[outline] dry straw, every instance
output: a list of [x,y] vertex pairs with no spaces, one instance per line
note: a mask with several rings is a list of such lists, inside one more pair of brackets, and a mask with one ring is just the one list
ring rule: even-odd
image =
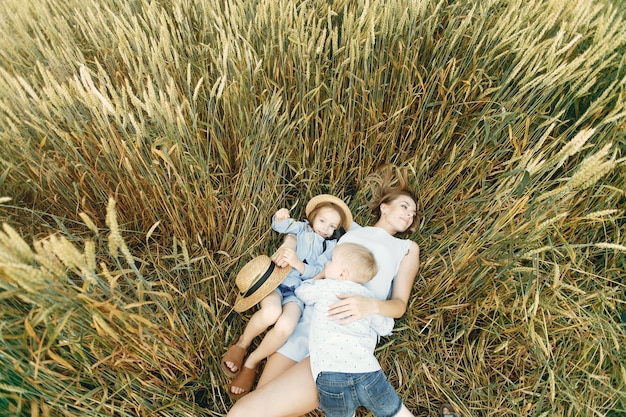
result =
[[363,180],[376,167],[389,162],[408,169],[421,215],[418,231],[409,236],[421,246],[421,265],[405,315],[397,321],[393,335],[382,340],[376,354],[407,406],[418,415],[435,415],[442,400],[455,404],[461,415],[618,416],[626,411],[624,351],[624,196],[626,172],[623,139],[626,116],[624,97],[625,20],[617,2],[586,0],[567,4],[556,0],[494,2],[405,0],[378,1],[208,1],[130,2],[119,0],[5,0],[0,32],[0,190],[0,308],[0,415],[146,415],[224,415],[232,405],[218,364],[226,345],[239,335],[247,318],[233,313],[235,274],[249,258],[276,250],[280,238],[269,229],[269,216],[281,207],[289,207],[294,217],[304,217],[306,200],[326,192],[346,200],[358,223],[371,223]]

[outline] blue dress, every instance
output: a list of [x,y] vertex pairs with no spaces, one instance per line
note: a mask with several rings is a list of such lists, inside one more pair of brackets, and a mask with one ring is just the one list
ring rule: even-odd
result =
[[294,267],[283,281],[281,285],[295,289],[304,280],[312,278],[318,274],[323,268],[328,258],[322,255],[327,250],[329,254],[337,244],[337,240],[326,240],[321,236],[314,232],[308,221],[296,221],[292,219],[287,219],[280,221],[276,221],[272,217],[272,228],[276,231],[283,234],[295,234],[297,243],[296,246],[296,254],[298,258],[305,263],[305,270],[301,275]]

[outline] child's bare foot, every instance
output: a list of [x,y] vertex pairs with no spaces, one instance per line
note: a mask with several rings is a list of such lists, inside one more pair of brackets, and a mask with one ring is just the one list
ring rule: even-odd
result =
[[243,366],[238,374],[232,382],[230,388],[230,393],[237,399],[250,392],[255,380],[257,372],[258,365],[253,368],[250,368],[246,366]]
[[225,355],[222,357],[221,364],[222,369],[226,375],[232,378],[236,377],[242,367],[243,361],[245,356],[247,352],[247,347],[240,345],[238,340],[234,344],[230,345]]

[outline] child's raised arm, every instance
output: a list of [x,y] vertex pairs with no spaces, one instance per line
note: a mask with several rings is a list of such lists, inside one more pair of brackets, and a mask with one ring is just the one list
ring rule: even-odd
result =
[[286,208],[280,208],[274,215],[274,219],[277,221],[282,221],[287,219],[290,218],[290,213],[288,209]]

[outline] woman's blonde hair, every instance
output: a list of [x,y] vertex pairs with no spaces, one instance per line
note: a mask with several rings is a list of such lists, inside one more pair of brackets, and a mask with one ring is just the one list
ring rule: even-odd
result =
[[[406,169],[398,167],[394,165],[389,164],[381,167],[364,179],[365,187],[372,193],[366,204],[379,219],[381,214],[380,207],[383,204],[388,204],[392,202],[400,196],[406,196],[410,198],[417,204],[417,200],[414,194],[409,187],[407,177]],[[420,216],[418,211],[412,223],[406,231],[410,232],[416,231]]]

